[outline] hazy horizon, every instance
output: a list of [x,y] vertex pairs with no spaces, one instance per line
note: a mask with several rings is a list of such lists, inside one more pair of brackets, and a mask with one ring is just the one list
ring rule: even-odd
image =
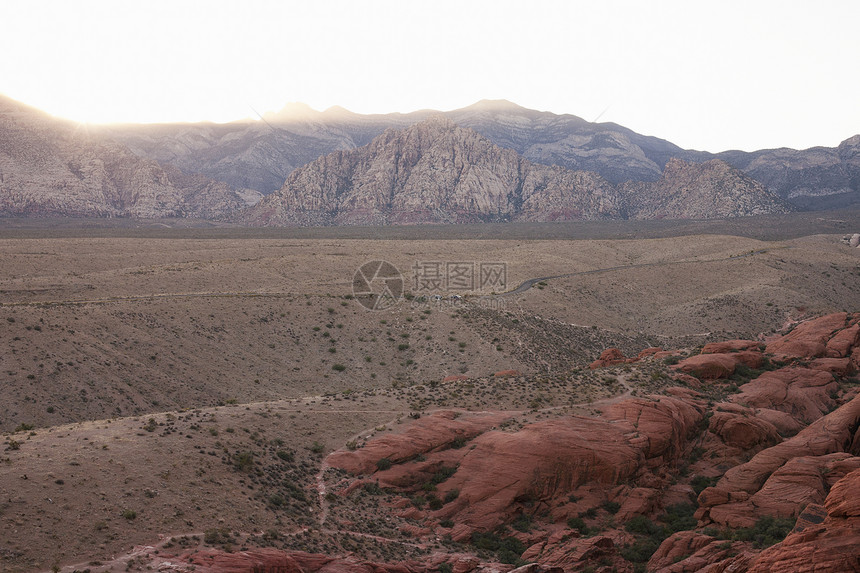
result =
[[526,108],[619,124],[640,133],[663,138],[684,148],[717,152],[732,149],[832,147],[860,132],[860,109],[855,100],[860,78],[852,72],[856,52],[853,27],[860,17],[860,4],[843,0],[811,4],[792,2],[723,3],[717,7],[676,1],[647,4],[619,0],[601,3],[538,1],[526,8],[515,2],[436,3],[431,6],[405,2],[247,2],[116,3],[99,0],[24,2],[14,0],[3,5],[10,28],[0,39],[0,50],[15,55],[0,62],[0,93],[60,117],[87,123],[230,122],[278,111],[289,102],[302,102],[319,111],[337,106],[362,114],[461,109],[483,99],[505,99]]

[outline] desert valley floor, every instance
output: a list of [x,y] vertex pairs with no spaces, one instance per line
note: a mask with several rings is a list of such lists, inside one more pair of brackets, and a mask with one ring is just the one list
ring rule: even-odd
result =
[[[624,524],[639,514],[658,520],[670,506],[697,508],[698,484],[716,485],[728,470],[788,441],[854,402],[857,383],[848,370],[836,372],[816,415],[805,411],[794,430],[774,422],[780,433],[726,452],[718,464],[693,461],[720,427],[678,439],[671,454],[644,457],[661,478],[648,483],[641,473],[567,483],[570,489],[511,497],[507,506],[477,513],[478,497],[455,512],[457,494],[465,499],[469,483],[452,486],[491,433],[519,436],[571,420],[587,425],[616,415],[627,399],[665,404],[692,427],[709,428],[704,412],[768,370],[761,363],[719,376],[671,368],[714,342],[741,339],[763,344],[789,333],[803,320],[846,312],[828,335],[850,328],[860,306],[860,253],[841,239],[860,228],[857,217],[817,216],[717,224],[617,229],[606,237],[595,223],[593,237],[566,233],[558,226],[469,229],[447,240],[427,229],[367,230],[257,234],[241,229],[90,228],[66,230],[0,225],[0,493],[0,571],[192,570],[197,550],[197,571],[218,570],[220,556],[279,550],[323,554],[352,563],[408,563],[412,571],[468,572],[494,563],[503,571],[539,555],[567,570],[646,570],[631,552],[640,538]],[[417,263],[504,263],[506,284],[422,299],[414,281]],[[401,271],[409,298],[385,310],[366,310],[353,295],[353,277],[360,264],[386,260]],[[715,535],[723,560],[760,552],[761,546]],[[607,358],[606,368],[587,368],[610,347],[631,358],[655,346],[667,352],[630,363]],[[699,540],[647,570],[673,570],[705,546]],[[644,489],[670,492],[634,512],[630,501]],[[680,405],[679,376],[699,413]],[[553,552],[572,537],[593,545]],[[712,518],[717,523],[753,527],[740,518]],[[840,449],[840,463],[860,452]],[[397,443],[397,436],[412,436],[409,447]],[[402,453],[425,439],[428,447]],[[490,531],[513,544],[501,547]]]

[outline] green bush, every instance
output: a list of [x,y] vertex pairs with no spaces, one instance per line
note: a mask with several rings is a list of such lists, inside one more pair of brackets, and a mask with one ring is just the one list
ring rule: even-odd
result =
[[649,536],[660,534],[663,532],[663,528],[646,517],[642,515],[634,515],[625,525],[626,530],[631,533]]
[[531,516],[525,514],[521,514],[512,522],[511,526],[516,530],[525,533],[529,532],[531,529],[532,521]]
[[383,458],[377,461],[376,466],[378,470],[383,471],[390,469],[392,466],[392,461],[388,458]]
[[690,484],[693,488],[696,495],[700,494],[706,488],[714,486],[718,480],[718,478],[711,478],[697,475],[691,480]]
[[609,501],[605,501],[600,506],[610,514],[615,514],[619,511],[621,506],[620,503],[616,502]]
[[582,517],[570,517],[567,521],[568,527],[572,529],[578,530],[580,534],[584,536],[588,534],[589,529]]
[[253,466],[254,462],[254,456],[253,452],[245,451],[247,452],[238,452],[233,455],[233,464],[236,469],[240,471],[248,471]]
[[761,549],[771,546],[782,541],[794,527],[795,521],[787,518],[776,518],[772,516],[764,516],[758,520],[754,526],[750,528],[743,528],[732,530],[727,529],[720,531],[719,538],[734,541],[739,541],[752,542],[754,547]]

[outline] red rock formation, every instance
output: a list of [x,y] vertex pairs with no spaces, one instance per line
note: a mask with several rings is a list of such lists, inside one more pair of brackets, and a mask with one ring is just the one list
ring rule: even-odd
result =
[[778,431],[774,425],[762,419],[735,413],[717,411],[710,420],[710,431],[719,437],[727,445],[747,450],[760,446],[770,446],[781,441]]
[[825,353],[827,357],[835,358],[846,357],[850,356],[852,347],[860,345],[860,324],[854,324],[854,326],[844,329],[833,336],[827,343]]
[[521,376],[521,372],[517,370],[504,370],[493,373],[493,376],[498,378],[499,377],[514,377]]
[[[230,552],[214,549],[205,549],[184,554],[179,559],[193,566],[193,571],[197,573],[315,573],[321,571],[327,573],[411,573],[425,569],[415,564],[386,564],[374,563],[351,558],[337,558],[319,554],[312,554],[296,551],[285,551],[272,548],[260,548],[247,551]],[[178,568],[172,563],[173,567],[160,570],[186,571]]]
[[[844,462],[846,453],[851,457],[860,453],[853,450],[853,442],[860,420],[860,397],[855,397],[852,401],[810,425],[795,436],[758,453],[748,462],[729,469],[715,487],[706,489],[699,495],[700,517],[717,523],[734,527],[748,527],[755,523],[756,516],[760,516],[754,508],[769,504],[776,515],[783,498],[791,504],[795,501],[791,483],[806,482],[806,487],[818,491],[822,488],[809,475],[802,462],[788,465],[794,459],[804,457],[819,458],[828,454],[842,454],[833,458],[824,457],[816,462],[821,468],[834,461]],[[770,477],[774,480],[771,485],[764,488]]]
[[327,460],[332,467],[340,468],[354,474],[367,474],[377,470],[377,463],[384,457],[394,463],[405,461],[422,454],[446,448],[458,438],[470,439],[509,418],[511,414],[503,413],[462,413],[450,411],[439,411],[429,416],[425,416],[412,423],[401,434],[391,434],[372,440],[363,447],[353,451],[342,450],[332,453]]
[[757,350],[761,343],[753,340],[743,340],[738,339],[726,341],[716,342],[705,344],[700,354],[721,354],[740,351],[753,350]]
[[777,359],[798,358],[814,358],[824,356],[827,351],[828,342],[837,330],[844,329],[849,318],[848,314],[843,312],[824,316],[816,319],[799,324],[792,332],[769,343],[766,348],[767,352],[773,354]]
[[831,410],[836,403],[830,395],[837,390],[837,383],[829,372],[798,367],[788,367],[779,370],[766,372],[754,380],[740,387],[741,393],[732,396],[731,401],[755,407],[773,409],[789,413],[794,417],[807,423],[816,420],[823,414]]
[[827,513],[822,521],[820,512],[814,505],[806,509],[811,515],[805,519],[801,516],[802,526],[798,527],[782,542],[762,552],[749,569],[748,573],[842,573],[860,570],[860,502],[857,493],[860,489],[860,470],[855,470],[834,485],[825,502]]
[[623,363],[624,363],[628,360],[619,349],[612,347],[614,348],[609,348],[603,351],[598,359],[589,365],[589,369],[595,369]]
[[727,378],[732,375],[739,362],[732,354],[701,354],[684,359],[672,367],[682,372],[696,376],[705,379],[714,379]]

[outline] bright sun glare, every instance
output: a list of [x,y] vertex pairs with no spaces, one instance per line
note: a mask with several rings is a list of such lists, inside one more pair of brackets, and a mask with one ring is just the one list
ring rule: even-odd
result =
[[860,130],[860,106],[855,105],[860,76],[852,73],[860,3],[839,0],[813,4],[775,2],[706,4],[675,1],[655,5],[625,0],[589,3],[546,0],[529,3],[487,1],[420,3],[386,1],[274,2],[120,2],[93,0],[49,2],[12,1],[4,4],[4,21],[12,24],[0,37],[0,48],[6,56],[0,63],[0,92],[62,117],[91,122],[230,121],[280,109],[288,102],[301,101],[320,111],[335,104],[360,113],[405,112],[423,108],[455,109],[485,98],[504,98],[529,108],[579,115],[588,120],[613,121],[640,132],[663,137],[683,146],[711,150],[789,146],[834,145]]

